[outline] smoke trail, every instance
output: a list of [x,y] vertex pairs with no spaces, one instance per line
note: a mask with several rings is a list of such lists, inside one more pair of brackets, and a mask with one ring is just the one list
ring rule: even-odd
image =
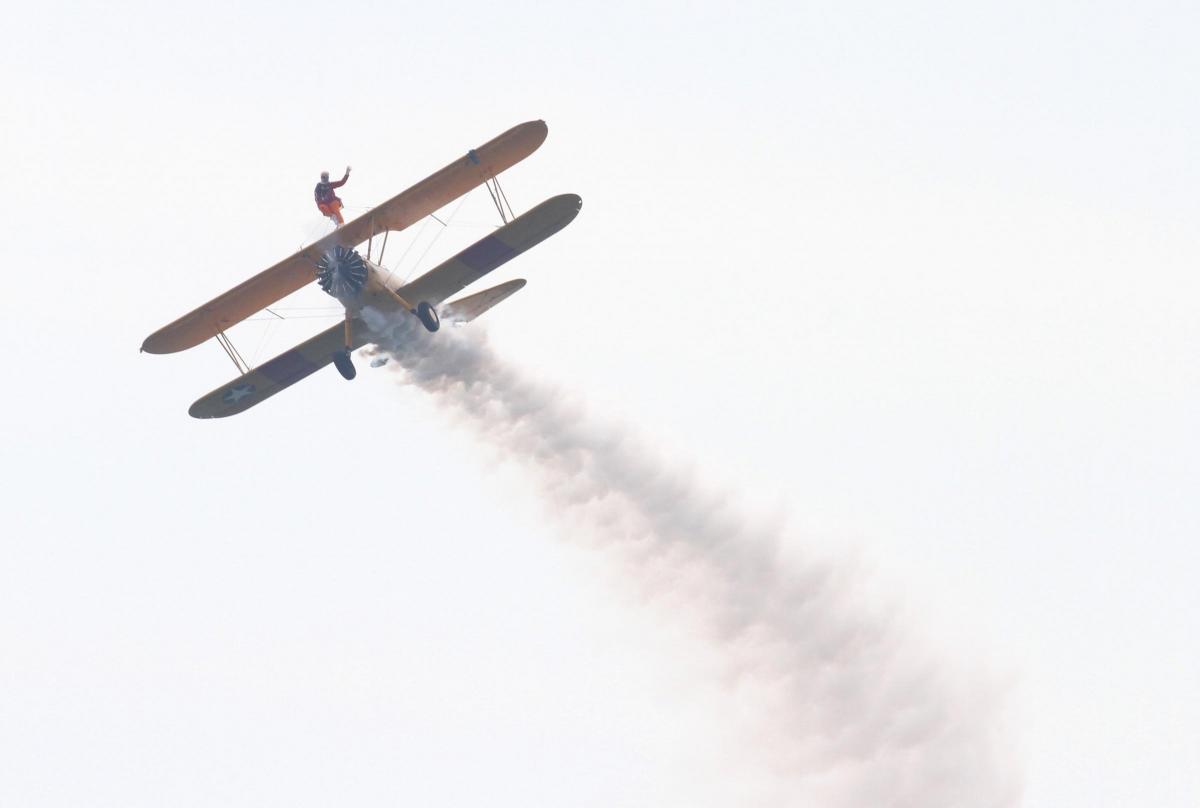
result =
[[771,699],[764,747],[783,750],[778,760],[810,803],[850,808],[970,806],[994,808],[1018,803],[1018,790],[1000,728],[998,704],[992,689],[926,661],[889,620],[854,603],[855,574],[848,567],[821,563],[785,564],[778,551],[782,526],[749,523],[686,474],[662,465],[628,431],[599,425],[555,391],[495,357],[480,330],[444,330],[435,337],[402,325],[380,346],[394,357],[404,381],[434,394],[494,445],[527,463],[560,515],[606,544],[617,544],[640,559],[635,568],[646,586],[691,587],[689,603],[706,609],[738,683],[750,683]]

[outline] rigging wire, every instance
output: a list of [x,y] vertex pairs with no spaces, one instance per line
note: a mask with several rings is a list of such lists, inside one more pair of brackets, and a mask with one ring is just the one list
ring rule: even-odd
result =
[[415,244],[419,241],[429,223],[429,217],[423,219],[422,224],[415,237],[411,240],[403,253],[394,266],[389,272],[384,281],[384,285],[386,286],[399,267],[412,249]]
[[467,197],[464,195],[447,220],[431,241],[409,271],[402,282],[405,283],[411,278],[440,237],[445,233],[449,226],[449,222],[452,222],[465,203]]
[[[325,313],[300,315],[296,315],[283,318],[287,321],[311,319],[331,319],[344,317],[344,311],[331,311]],[[250,317],[244,322],[277,322],[276,318],[258,317]]]
[[330,305],[322,305],[320,306],[301,306],[273,307],[265,310],[279,319],[288,319],[277,312],[307,311],[342,311],[342,307]]
[[[270,334],[274,327],[276,319],[269,319],[264,329],[259,341],[251,358],[251,364],[256,365]],[[276,315],[280,321],[283,318]]]

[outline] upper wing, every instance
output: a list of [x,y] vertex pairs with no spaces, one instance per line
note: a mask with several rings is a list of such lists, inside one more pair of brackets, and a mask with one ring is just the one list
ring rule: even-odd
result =
[[[189,414],[197,418],[221,418],[240,413],[331,363],[335,352],[344,349],[344,321],[334,326],[200,398],[189,408]],[[352,323],[352,348],[356,349],[368,343],[366,326],[356,318]]]
[[435,306],[492,270],[559,231],[575,218],[581,207],[581,198],[574,194],[562,194],[545,201],[408,284],[396,290],[397,294],[413,305],[425,301]]
[[313,281],[315,266],[323,254],[336,246],[352,247],[385,230],[401,230],[440,208],[528,156],[542,144],[548,134],[545,122],[538,120],[516,126],[401,193],[291,256],[152,334],[143,343],[142,350],[151,353],[171,353],[193,347]]

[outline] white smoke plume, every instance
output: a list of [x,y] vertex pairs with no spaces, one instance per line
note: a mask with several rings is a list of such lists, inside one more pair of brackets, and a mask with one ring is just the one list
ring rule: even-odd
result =
[[497,358],[479,329],[444,329],[435,336],[403,326],[381,347],[394,358],[404,381],[433,394],[488,441],[527,465],[556,511],[578,532],[637,556],[639,563],[630,567],[643,586],[683,588],[688,605],[704,611],[737,684],[758,687],[769,703],[761,742],[771,766],[797,785],[785,803],[860,808],[998,808],[1019,803],[1019,785],[1003,730],[998,689],[970,676],[952,674],[908,642],[894,621],[855,602],[856,572],[850,565],[784,562],[779,553],[783,524],[753,524],[726,506],[724,497],[704,489],[690,474],[659,463],[628,430],[600,425],[562,394]]

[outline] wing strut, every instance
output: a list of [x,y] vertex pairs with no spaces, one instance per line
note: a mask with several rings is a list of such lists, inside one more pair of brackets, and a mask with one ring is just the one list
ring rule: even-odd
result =
[[235,347],[224,331],[219,331],[216,336],[217,341],[238,370],[239,374],[246,374],[251,370],[249,365]]
[[[484,182],[485,186],[498,210],[504,225],[515,218],[510,204],[499,183],[497,176],[493,176]],[[507,206],[507,215],[505,209]]]
[[383,238],[380,252],[379,257],[377,263],[381,266],[383,266],[383,262],[384,254],[386,250],[387,239],[390,232],[389,230],[384,230]]

